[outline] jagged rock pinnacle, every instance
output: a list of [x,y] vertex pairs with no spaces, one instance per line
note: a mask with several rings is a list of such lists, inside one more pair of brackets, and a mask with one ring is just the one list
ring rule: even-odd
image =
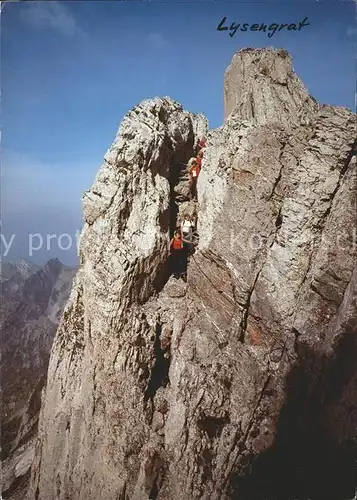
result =
[[234,55],[231,63],[226,70],[224,86],[225,114],[226,119],[233,111],[235,120],[250,120],[259,125],[274,123],[284,127],[290,127],[294,124],[299,125],[304,120],[308,120],[311,114],[317,111],[319,105],[310,95],[302,82],[293,71],[291,57],[287,51],[282,49],[266,48],[262,49],[242,49]]

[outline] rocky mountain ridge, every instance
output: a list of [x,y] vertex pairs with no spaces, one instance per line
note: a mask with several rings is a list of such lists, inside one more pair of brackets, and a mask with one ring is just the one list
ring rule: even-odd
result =
[[[17,277],[20,281],[24,278],[28,278],[32,274],[39,270],[41,267],[33,263],[24,259],[21,259],[15,262],[10,262],[0,263],[0,276],[1,284],[9,283],[10,279],[11,280],[16,282]],[[18,288],[15,285],[14,288]]]
[[1,391],[2,403],[1,418],[2,440],[2,490],[4,498],[23,499],[29,476],[31,464],[33,459],[42,389],[45,383],[50,351],[61,313],[70,292],[75,269],[65,266],[57,259],[52,259],[42,267],[23,260],[15,263],[2,264],[1,301],[1,325],[2,337],[1,341],[2,353],[1,365],[2,383]]
[[[86,499],[120,500],[235,499],[249,500],[305,498],[342,500],[355,491],[357,397],[356,343],[356,242],[354,238],[356,197],[356,115],[345,108],[317,104],[293,71],[288,53],[273,49],[245,49],[235,55],[225,77],[226,120],[221,128],[209,131],[206,119],[188,112],[168,97],[144,101],[126,116],[90,191],[83,198],[85,221],[80,243],[80,267],[54,342],[42,408],[29,500]],[[167,240],[175,225],[177,214],[186,209],[197,211],[200,242],[189,264],[187,284],[170,279],[167,264]],[[198,204],[192,207],[185,194],[185,179],[179,190],[181,166],[192,154],[198,139],[205,134],[208,142],[198,183]]]

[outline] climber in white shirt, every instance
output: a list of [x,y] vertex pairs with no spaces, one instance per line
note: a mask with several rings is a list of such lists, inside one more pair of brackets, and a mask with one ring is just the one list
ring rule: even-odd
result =
[[182,237],[192,242],[193,233],[194,227],[194,223],[190,215],[186,214],[183,219],[181,223],[181,231]]

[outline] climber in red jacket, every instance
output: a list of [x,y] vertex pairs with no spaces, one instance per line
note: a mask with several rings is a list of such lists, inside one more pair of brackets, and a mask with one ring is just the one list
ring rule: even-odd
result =
[[190,176],[191,186],[190,185],[191,191],[191,195],[196,201],[197,199],[197,183],[198,177],[201,169],[196,159],[192,164],[192,165],[189,172]]
[[176,278],[182,276],[186,282],[187,260],[187,250],[184,243],[190,243],[181,236],[181,230],[176,230],[173,237],[170,242],[170,252],[171,268],[172,272]]

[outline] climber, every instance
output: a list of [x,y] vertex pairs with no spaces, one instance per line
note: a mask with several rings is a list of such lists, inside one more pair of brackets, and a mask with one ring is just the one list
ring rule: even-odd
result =
[[201,138],[197,144],[194,149],[196,152],[196,156],[200,151],[200,150],[204,149],[206,147],[206,143],[204,138]]
[[182,276],[185,282],[187,279],[186,273],[187,271],[187,250],[184,245],[184,243],[190,243],[189,241],[184,239],[181,235],[180,230],[175,230],[174,236],[171,240],[170,245],[170,257],[172,273],[174,274],[175,278]]
[[201,169],[196,160],[192,163],[192,165],[189,172],[190,176],[191,186],[190,185],[191,190],[191,194],[193,199],[197,200],[197,182],[199,174]]
[[202,149],[206,147],[206,141],[204,137],[200,139],[199,144],[199,148]]
[[189,172],[191,168],[193,163],[196,161],[196,157],[191,157],[188,162],[187,164],[187,168],[188,172]]
[[191,215],[191,219],[192,225],[194,229],[194,233],[196,231],[197,227],[197,222],[198,216],[197,218],[197,213],[195,213]]
[[194,224],[191,220],[191,216],[187,214],[186,213],[183,217],[181,224],[181,233],[182,237],[190,241],[192,240],[192,236]]
[[202,167],[203,152],[202,148],[198,153],[196,160],[196,162],[201,169]]
[[190,215],[186,214],[183,218],[180,229],[183,240],[188,242],[184,244],[187,245],[187,251],[188,255],[192,254],[194,249],[194,229],[195,225],[194,224],[193,219]]

